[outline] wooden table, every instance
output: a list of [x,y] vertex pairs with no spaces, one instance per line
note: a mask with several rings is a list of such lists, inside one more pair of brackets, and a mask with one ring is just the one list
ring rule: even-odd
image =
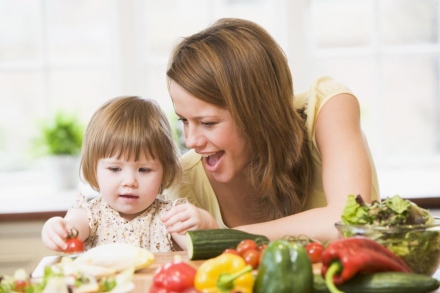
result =
[[176,257],[181,257],[183,261],[185,261],[197,268],[204,262],[203,260],[195,261],[189,261],[187,251],[180,251],[178,252],[172,252],[156,253],[154,254],[155,258],[154,262],[148,267],[144,269],[137,271],[133,277],[133,282],[135,285],[135,290],[131,293],[145,293],[149,292],[150,287],[152,283],[153,275],[157,268],[171,261]]

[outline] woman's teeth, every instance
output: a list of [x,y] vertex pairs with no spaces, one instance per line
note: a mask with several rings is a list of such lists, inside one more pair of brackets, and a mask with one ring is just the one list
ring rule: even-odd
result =
[[215,151],[214,153],[206,154],[201,154],[201,156],[206,158],[210,156],[215,154]]

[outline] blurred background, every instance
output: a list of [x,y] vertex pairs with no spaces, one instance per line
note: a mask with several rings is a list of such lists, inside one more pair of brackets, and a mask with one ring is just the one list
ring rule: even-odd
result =
[[41,124],[61,111],[85,126],[95,110],[106,100],[121,95],[136,95],[157,100],[169,116],[174,126],[172,103],[167,90],[165,73],[170,52],[180,38],[198,32],[220,17],[239,17],[255,21],[268,30],[284,49],[292,69],[295,91],[307,89],[315,78],[321,75],[329,75],[350,87],[360,100],[362,111],[362,123],[377,165],[382,197],[398,194],[405,197],[440,197],[440,9],[437,0],[18,0],[0,0],[0,194],[6,196],[24,193],[36,194],[55,191],[47,164],[47,156],[40,155],[35,141],[41,136]]

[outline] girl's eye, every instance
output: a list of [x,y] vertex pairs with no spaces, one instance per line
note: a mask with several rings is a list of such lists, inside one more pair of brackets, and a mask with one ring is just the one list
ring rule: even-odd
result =
[[140,167],[139,172],[143,173],[147,173],[151,171],[151,169],[147,168],[141,168]]
[[120,171],[120,168],[118,167],[111,167],[107,168],[112,172],[115,172]]

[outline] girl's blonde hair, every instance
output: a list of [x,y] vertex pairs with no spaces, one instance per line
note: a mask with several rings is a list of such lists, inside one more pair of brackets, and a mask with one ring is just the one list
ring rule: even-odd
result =
[[285,54],[277,43],[263,28],[252,22],[246,20],[229,18],[219,20],[205,30],[184,39],[177,45],[172,54],[167,72],[168,84],[173,80],[191,94],[199,99],[228,110],[241,133],[245,138],[250,154],[250,172],[251,184],[260,192],[261,216],[268,219],[274,219],[302,211],[305,205],[310,190],[312,174],[312,162],[303,114],[304,109],[296,110],[293,104],[293,86],[291,74]]
[[96,174],[98,162],[102,158],[126,156],[127,159],[133,159],[137,161],[143,152],[147,157],[159,160],[163,167],[163,178],[162,189],[169,187],[174,180],[180,175],[179,157],[175,146],[169,122],[157,103],[153,100],[144,99],[136,96],[122,96],[110,100],[100,107],[93,115],[86,129],[82,147],[81,168],[83,178],[90,184],[93,189],[99,190]]

